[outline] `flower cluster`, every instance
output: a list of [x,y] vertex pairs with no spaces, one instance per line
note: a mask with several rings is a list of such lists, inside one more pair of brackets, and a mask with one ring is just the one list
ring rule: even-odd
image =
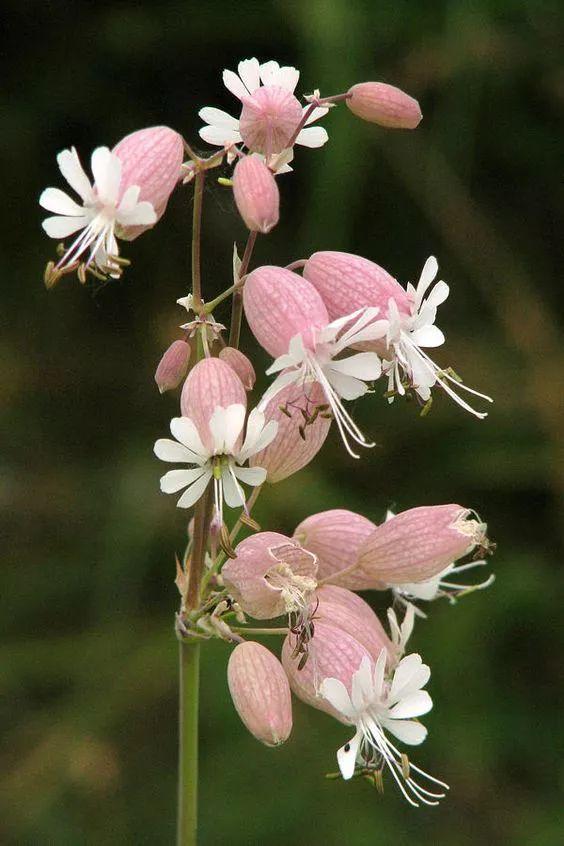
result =
[[[69,246],[59,245],[59,261],[48,263],[44,279],[48,287],[75,269],[80,279],[118,277],[128,262],[119,255],[118,239],[132,240],[157,223],[175,187],[194,183],[193,290],[177,301],[190,315],[156,367],[155,380],[161,394],[180,387],[179,414],[170,421],[171,438],[157,439],[153,451],[161,461],[177,465],[159,480],[162,492],[179,495],[178,508],[196,508],[185,553],[177,565],[176,583],[182,596],[176,634],[184,643],[216,636],[235,645],[228,664],[228,685],[236,709],[251,734],[270,747],[285,742],[292,732],[292,694],[355,730],[352,738],[336,752],[340,776],[346,780],[362,775],[381,790],[386,770],[410,805],[436,805],[448,787],[418,767],[389,738],[410,746],[421,744],[428,733],[419,720],[434,704],[426,688],[431,671],[417,653],[406,654],[416,617],[426,617],[420,605],[445,596],[451,601],[492,583],[460,584],[457,575],[484,562],[491,549],[483,522],[473,510],[457,504],[425,505],[387,516],[380,524],[342,507],[307,516],[290,536],[260,527],[250,512],[264,483],[274,484],[302,470],[322,448],[333,422],[350,456],[360,458],[355,448],[374,446],[357,425],[347,404],[376,391],[382,377],[387,401],[409,395],[427,412],[435,385],[478,419],[487,415],[469,404],[463,393],[492,401],[464,384],[452,368],[435,363],[426,350],[443,345],[446,337],[436,324],[437,311],[450,294],[433,256],[426,261],[417,284],[402,285],[374,261],[345,252],[321,251],[283,267],[265,265],[249,270],[255,240],[275,229],[280,217],[279,176],[292,170],[295,145],[320,149],[328,140],[327,130],[315,123],[343,102],[353,116],[388,129],[415,129],[423,116],[416,100],[392,85],[363,81],[336,95],[322,97],[318,89],[301,101],[295,96],[300,74],[295,68],[251,58],[224,72],[222,81],[241,107],[236,117],[209,105],[201,109],[201,139],[217,148],[206,158],[196,155],[179,133],[167,127],[154,127],[129,134],[113,148],[97,147],[91,157],[92,183],[73,147],[58,154],[60,171],[81,202],[52,187],[41,193],[40,205],[54,215],[42,222],[47,235],[58,240],[76,236]],[[203,186],[207,173],[222,164],[233,166],[232,178],[217,181],[232,188],[234,205],[249,232],[243,257],[233,253],[233,284],[213,300],[203,300],[199,258]],[[238,346],[243,315],[256,341],[273,360],[265,373],[272,378],[248,413],[248,395],[256,385],[255,368]],[[373,591],[390,596],[389,634],[359,591]],[[280,659],[252,638],[259,634],[284,636]],[[231,331],[214,318],[215,308],[232,297]],[[235,544],[243,524],[255,532]],[[255,628],[249,620],[267,621],[266,628]]]

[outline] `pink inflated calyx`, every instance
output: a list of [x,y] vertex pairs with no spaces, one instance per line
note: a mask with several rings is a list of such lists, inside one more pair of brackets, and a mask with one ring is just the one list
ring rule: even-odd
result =
[[[375,307],[379,309],[379,318],[387,315],[390,299],[394,300],[401,315],[408,316],[411,312],[411,305],[406,291],[386,270],[375,263],[363,257],[348,253],[336,251],[321,251],[313,254],[306,263],[303,269],[303,276],[316,288],[326,307],[331,321],[363,307]],[[358,343],[355,348],[373,350],[381,354],[386,350],[385,340],[377,340]]]
[[258,87],[251,96],[241,96],[243,106],[238,127],[243,141],[250,150],[263,154],[268,158],[273,154],[282,152],[288,145],[302,117],[302,107],[293,93],[286,88],[276,85]]
[[[126,136],[111,151],[122,161],[121,194],[129,185],[136,185],[140,187],[139,200],[151,202],[158,220],[164,213],[170,196],[181,176],[181,167],[184,149],[182,137],[174,130],[165,126],[157,126],[136,131]],[[117,234],[123,240],[133,240],[150,226],[131,226],[122,228]]]
[[182,339],[179,339],[174,341],[164,353],[157,367],[155,374],[155,381],[161,394],[177,387],[185,376],[187,371],[190,358],[190,345]]
[[257,619],[269,619],[288,614],[304,615],[307,609],[316,587],[317,564],[315,555],[306,550],[296,541],[276,532],[261,532],[246,539],[237,546],[235,558],[227,561],[222,570],[222,577],[226,588],[244,612]]
[[229,688],[234,705],[242,721],[250,732],[260,741],[268,746],[277,746],[286,741],[292,731],[292,710],[290,689],[287,677],[282,666],[278,660],[270,651],[260,644],[249,641],[237,645],[230,656],[227,673]]
[[319,293],[310,282],[293,272],[280,267],[266,265],[253,270],[247,277],[243,291],[243,299],[246,318],[251,330],[262,347],[275,358],[287,353],[291,339],[297,335],[301,335],[304,345],[312,349],[315,341],[315,330],[326,326],[329,321],[328,312]]
[[379,587],[382,582],[390,586],[427,581],[440,573],[458,559],[471,552],[478,546],[486,545],[486,526],[472,516],[473,511],[457,504],[415,507],[398,514],[376,528],[360,548],[354,572],[359,584],[364,588]]
[[254,368],[250,360],[246,355],[236,348],[227,346],[222,349],[219,353],[219,358],[230,366],[240,379],[246,391],[252,391],[256,380],[256,376]]
[[[241,404],[245,409],[247,404],[245,387],[233,369],[225,362],[218,358],[205,358],[196,364],[190,372],[184,384],[181,395],[181,411],[183,416],[191,419],[196,426],[203,444],[213,452],[214,442],[209,425],[211,417],[217,407],[225,408],[234,404]],[[236,443],[240,447],[241,435]]]
[[266,421],[275,420],[278,424],[278,432],[271,444],[251,459],[249,463],[267,469],[267,482],[277,483],[299,471],[315,457],[325,442],[331,425],[331,415],[327,413],[325,396],[319,383],[311,383],[306,391],[293,384],[287,386],[268,402],[264,410]]
[[342,629],[324,622],[315,622],[315,630],[308,647],[309,655],[304,665],[303,657],[296,653],[295,637],[290,633],[285,639],[282,650],[281,659],[292,689],[295,695],[307,704],[332,715],[341,722],[348,723],[348,720],[319,694],[319,685],[324,678],[332,677],[341,680],[350,694],[353,676],[364,658],[368,659],[372,667],[374,662],[368,650],[354,637]]
[[236,206],[243,220],[250,231],[266,234],[279,222],[279,203],[280,199],[278,187],[272,173],[263,161],[256,154],[240,159],[235,168],[233,176],[233,189]]
[[309,516],[297,526],[294,532],[294,537],[318,557],[318,577],[320,581],[330,579],[332,583],[354,590],[358,586],[353,572],[346,573],[339,579],[339,574],[343,571],[347,571],[357,560],[359,550],[364,542],[377,527],[374,523],[361,515],[346,509],[333,509]]
[[353,637],[365,647],[376,662],[382,649],[385,648],[389,656],[394,657],[395,649],[373,609],[365,601],[352,591],[334,585],[325,585],[318,588],[316,595],[317,607],[315,613],[315,625],[319,621],[338,627]]
[[387,128],[400,129],[413,129],[418,126],[422,118],[421,109],[417,100],[396,87],[382,82],[363,82],[352,86],[349,90],[346,104],[352,113],[364,120]]

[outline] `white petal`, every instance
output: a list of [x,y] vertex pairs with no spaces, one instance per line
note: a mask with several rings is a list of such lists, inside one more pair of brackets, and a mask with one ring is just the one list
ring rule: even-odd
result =
[[167,462],[179,462],[194,463],[196,457],[194,453],[183,445],[170,439],[158,439],[154,446],[154,454],[160,459]]
[[232,404],[226,408],[216,407],[210,419],[209,426],[214,442],[214,448],[215,454],[232,454],[235,442],[241,433],[244,424],[245,414],[245,406],[241,404]]
[[66,217],[58,216],[48,217],[42,221],[42,227],[49,237],[59,239],[64,238],[85,227],[89,224],[90,219],[86,217]]
[[177,469],[169,471],[160,479],[160,487],[162,492],[169,494],[175,493],[180,490],[190,485],[201,477],[206,471],[199,467],[192,469]]
[[410,654],[401,660],[394,674],[389,696],[389,702],[393,704],[409,694],[423,687],[429,679],[430,675],[430,670],[428,666],[423,664],[420,655],[416,654]]
[[210,469],[205,469],[201,477],[191,484],[177,502],[177,507],[184,508],[189,508],[197,502],[204,493],[211,478],[212,474]]
[[91,184],[80,162],[76,149],[74,148],[64,150],[58,154],[57,160],[61,173],[70,186],[81,198],[85,202],[91,202],[93,198],[93,193]]
[[[316,107],[309,116],[306,121],[305,126],[307,126],[324,116],[328,113],[329,109],[328,107]],[[305,106],[303,109],[304,114],[309,108],[309,106]]]
[[202,443],[197,429],[194,423],[190,418],[184,417],[179,417],[171,419],[170,429],[173,436],[181,443],[194,453],[199,458],[206,460],[210,455]]
[[278,428],[278,423],[272,419],[265,427],[265,420],[264,413],[257,408],[250,412],[247,422],[245,439],[242,447],[237,457],[238,462],[242,463],[250,457],[263,449],[270,444],[277,434]]
[[355,718],[355,711],[348,692],[343,682],[335,678],[325,678],[320,685],[320,694],[325,699],[341,714],[351,720]]
[[403,742],[409,745],[418,745],[424,741],[427,735],[427,729],[420,723],[409,720],[382,720],[382,723],[389,732],[394,735]]
[[354,774],[356,763],[358,753],[362,737],[362,732],[358,729],[355,736],[346,744],[337,751],[337,759],[342,776],[344,780],[350,779]]
[[245,495],[241,487],[237,484],[236,480],[228,469],[227,469],[222,472],[223,492],[224,500],[228,506],[234,508],[243,506],[245,503]]
[[220,146],[230,143],[237,143],[241,141],[241,136],[238,131],[223,127],[211,126],[204,126],[199,130],[199,134],[202,139],[208,143],[213,145]]
[[96,188],[99,196],[102,202],[110,204],[116,202],[119,192],[121,177],[122,164],[118,156],[114,154],[106,147],[100,147],[94,150],[91,160],[91,166]]
[[410,335],[412,342],[421,347],[437,347],[441,345],[445,342],[445,337],[442,331],[437,327],[433,325],[429,325],[417,330]]
[[152,204],[147,201],[142,201],[135,206],[131,211],[125,212],[119,211],[117,217],[117,221],[124,226],[143,225],[151,225],[157,222],[157,215]]
[[366,384],[362,381],[354,377],[343,374],[338,371],[332,369],[332,365],[328,365],[323,371],[329,382],[340,398],[347,400],[354,400],[365,394],[368,390]]
[[277,85],[293,93],[299,80],[300,72],[295,68],[290,66],[280,67],[277,72],[274,73],[272,80],[272,84]]
[[332,361],[330,366],[332,370],[336,370],[345,375],[353,376],[358,379],[366,381],[372,381],[378,379],[381,374],[381,364],[380,359],[376,353],[372,352],[361,352],[352,356],[342,359]]
[[448,284],[441,280],[434,286],[427,299],[427,303],[431,304],[432,306],[437,307],[443,303],[449,297],[449,288]]
[[201,118],[208,124],[212,126],[239,131],[239,120],[233,117],[224,111],[213,107],[204,107],[198,113]]
[[222,74],[223,82],[226,88],[239,99],[248,96],[248,92],[238,75],[232,71],[225,69]]
[[436,277],[438,270],[438,264],[436,259],[434,256],[430,256],[426,261],[421,273],[416,292],[420,300],[424,295],[429,286]]
[[267,476],[267,472],[264,468],[256,466],[251,468],[247,468],[235,466],[234,465],[233,470],[234,475],[244,483],[254,487],[263,484]]
[[47,188],[42,193],[39,199],[39,204],[45,209],[58,215],[75,216],[84,216],[84,208],[79,205],[64,192],[57,188]]
[[382,647],[375,665],[373,679],[373,691],[375,700],[379,702],[382,698],[382,694],[385,675],[386,664],[388,655],[386,649]]
[[396,718],[412,718],[417,717],[429,712],[433,706],[432,699],[426,691],[420,690],[401,699],[388,713],[389,717]]
[[238,67],[238,73],[240,78],[250,94],[253,94],[260,85],[259,61],[255,58],[252,58],[239,62]]
[[281,373],[274,381],[262,397],[258,405],[259,409],[263,410],[274,397],[286,386],[299,380],[301,373],[300,369],[288,372]]
[[125,213],[131,212],[135,207],[139,200],[140,190],[140,186],[136,185],[130,185],[126,190],[123,195],[118,207],[118,211]]
[[368,704],[373,700],[374,696],[372,669],[371,663],[368,656],[364,656],[358,670],[353,674],[351,692],[351,701],[357,713],[364,711]]
[[311,148],[318,148],[324,145],[328,140],[328,135],[326,131],[323,127],[309,127],[301,130],[296,139],[296,143]]

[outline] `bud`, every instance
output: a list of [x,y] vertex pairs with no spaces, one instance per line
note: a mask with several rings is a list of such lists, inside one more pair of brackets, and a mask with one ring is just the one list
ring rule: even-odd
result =
[[477,546],[486,543],[486,526],[475,519],[466,519],[472,514],[471,510],[455,504],[416,507],[398,514],[376,528],[366,540],[359,550],[357,562],[354,571],[358,589],[378,588],[384,583],[389,586],[426,581],[437,575],[456,560],[469,553]]
[[249,230],[266,234],[279,222],[279,191],[273,174],[262,160],[256,154],[239,160],[234,170],[233,181],[234,198],[239,212]]
[[[396,301],[400,314],[411,315],[411,305],[406,290],[384,269],[375,263],[357,255],[336,251],[320,251],[310,256],[303,269],[303,275],[318,291],[326,307],[331,320],[365,307],[376,307],[380,309],[380,317],[385,318],[388,311],[389,299]],[[354,346],[359,349],[370,350],[383,354],[386,347],[384,339],[360,343]]]
[[239,350],[233,347],[225,347],[219,353],[219,358],[230,366],[240,379],[246,391],[251,391],[254,386],[256,378],[255,371],[251,362],[247,356]]
[[276,358],[288,352],[290,340],[296,335],[301,334],[306,347],[312,347],[315,330],[325,326],[329,321],[328,313],[320,295],[311,283],[297,274],[278,266],[262,266],[252,271],[247,277],[243,291],[243,299],[245,312],[248,323],[259,344],[271,355]]
[[290,90],[277,85],[260,86],[249,96],[241,97],[243,105],[239,122],[239,129],[243,141],[249,150],[263,154],[268,158],[273,154],[282,152],[287,146],[302,117],[302,106]]
[[225,586],[244,612],[257,619],[269,619],[296,612],[302,613],[307,607],[316,587],[317,562],[314,554],[302,548],[298,542],[276,532],[261,532],[242,541],[235,549],[236,558],[227,561],[222,570],[222,576]]
[[317,454],[326,440],[332,420],[326,411],[319,412],[319,406],[326,408],[326,397],[319,383],[311,383],[305,392],[300,386],[293,384],[287,386],[268,402],[264,410],[266,421],[275,420],[278,424],[277,435],[269,445],[250,460],[250,465],[262,467],[267,470],[267,482],[276,483],[296,473],[310,462]]
[[246,393],[241,381],[232,368],[219,358],[204,358],[193,367],[185,381],[181,395],[181,412],[183,416],[191,418],[196,426],[204,445],[213,452],[213,439],[209,427],[209,421],[216,407],[226,407],[233,404],[242,404],[246,409]]
[[[181,176],[181,168],[184,149],[182,137],[175,131],[165,126],[158,126],[144,129],[129,134],[114,147],[113,151],[122,162],[121,195],[129,185],[136,185],[140,187],[139,201],[147,201],[152,204],[158,220],[164,213],[170,196]],[[118,234],[123,240],[132,240],[151,226],[145,225],[124,227]]]
[[302,668],[298,669],[299,660],[294,655],[294,639],[292,633],[286,637],[283,645],[281,658],[283,667],[287,674],[292,691],[305,703],[330,714],[338,720],[346,723],[347,719],[319,694],[318,688],[324,678],[336,678],[343,682],[350,695],[353,676],[357,671],[363,659],[368,658],[373,668],[374,662],[366,648],[352,636],[342,629],[323,622],[316,622],[314,634],[309,643],[310,657]]
[[186,374],[188,367],[190,356],[190,346],[186,341],[178,339],[172,343],[163,355],[157,367],[154,378],[161,394],[178,386]]
[[341,571],[345,571],[356,562],[359,550],[363,543],[376,528],[374,523],[361,515],[345,509],[334,509],[312,515],[300,523],[296,528],[293,536],[318,557],[318,580],[330,578],[331,582],[353,590],[358,588],[354,573],[346,574],[340,579],[338,575]]
[[364,82],[352,86],[349,90],[350,97],[346,101],[348,108],[357,116],[364,120],[387,128],[408,129],[415,129],[423,118],[418,101],[395,86],[377,82]]
[[231,654],[228,665],[228,684],[234,705],[241,719],[249,731],[260,741],[269,746],[278,746],[287,740],[292,730],[292,709],[289,683],[282,666],[276,657],[266,648],[259,643],[248,641],[237,645]]
[[349,590],[331,585],[325,585],[318,588],[316,595],[318,605],[314,618],[316,627],[320,621],[345,631],[365,647],[375,661],[384,647],[390,656],[394,655],[395,649],[373,609],[362,599],[356,594]]

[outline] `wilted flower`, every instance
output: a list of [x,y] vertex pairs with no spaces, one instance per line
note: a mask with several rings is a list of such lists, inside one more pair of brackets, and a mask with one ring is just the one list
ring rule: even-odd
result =
[[377,82],[365,82],[353,85],[349,90],[349,96],[346,100],[347,107],[357,116],[366,121],[375,123],[386,128],[413,129],[417,127],[423,117],[418,101],[397,87],[385,83]]
[[402,658],[390,679],[386,677],[387,652],[383,648],[375,665],[368,659],[363,659],[353,676],[350,686],[345,685],[341,679],[333,677],[324,678],[320,688],[321,694],[341,716],[342,720],[355,726],[355,736],[336,753],[343,779],[351,779],[358,765],[361,771],[382,772],[386,765],[408,803],[416,807],[422,802],[427,805],[436,805],[445,793],[434,793],[422,787],[412,776],[412,772],[448,791],[448,786],[413,764],[394,745],[386,735],[386,730],[407,745],[419,745],[426,738],[427,730],[415,719],[431,710],[432,701],[428,693],[422,689],[430,679],[430,670],[416,653]]
[[[228,69],[223,71],[223,81],[228,90],[241,101],[242,109],[238,120],[220,109],[206,107],[200,110],[199,115],[208,124],[200,130],[200,136],[210,144],[227,147],[243,142],[250,151],[264,154],[268,159],[286,149],[305,111],[293,94],[299,79],[299,71],[292,67],[280,67],[275,60],[260,64],[255,57],[238,63],[238,75]],[[327,133],[322,127],[310,127],[306,125],[298,134],[295,143],[310,147],[321,147],[327,140]],[[310,124],[326,114],[327,108],[316,108],[305,123]]]
[[249,641],[238,644],[231,654],[228,665],[228,684],[234,705],[241,719],[249,731],[259,740],[268,746],[277,746],[286,741],[292,731],[292,710],[290,689],[286,675],[278,659],[267,649],[259,643]]
[[330,323],[325,306],[316,290],[307,280],[292,272],[279,267],[265,266],[255,270],[247,277],[243,297],[246,317],[250,327],[260,344],[270,353],[278,356],[266,373],[281,373],[261,399],[262,408],[284,387],[295,382],[305,390],[307,385],[317,382],[321,385],[328,405],[335,419],[347,451],[354,457],[358,457],[351,449],[348,438],[363,446],[371,446],[343,406],[342,399],[356,399],[369,391],[366,382],[376,380],[381,374],[380,360],[374,352],[362,352],[346,358],[338,358],[350,345],[383,336],[388,325],[384,322],[375,322],[378,309],[362,309]]

